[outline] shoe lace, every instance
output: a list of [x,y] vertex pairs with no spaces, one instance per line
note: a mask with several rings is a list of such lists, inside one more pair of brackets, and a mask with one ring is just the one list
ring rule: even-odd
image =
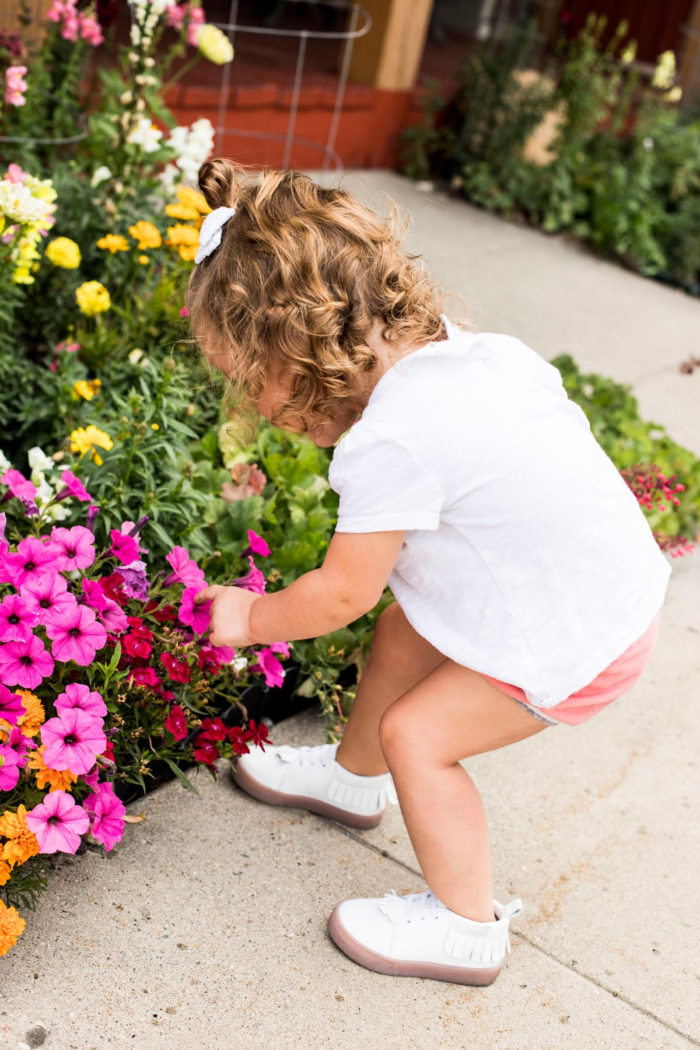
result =
[[294,762],[301,766],[325,766],[334,761],[337,748],[337,744],[326,744],[314,746],[302,746],[298,748],[280,748],[280,755],[285,761]]
[[437,918],[440,912],[445,910],[445,905],[429,890],[416,894],[398,895],[392,890],[384,895],[382,910],[392,922],[409,922],[420,921],[430,918]]

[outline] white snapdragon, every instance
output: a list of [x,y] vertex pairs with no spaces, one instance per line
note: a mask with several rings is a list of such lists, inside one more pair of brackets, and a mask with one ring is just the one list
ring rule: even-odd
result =
[[29,450],[28,455],[29,464],[33,471],[47,472],[51,472],[55,470],[57,465],[51,458],[47,456],[39,446],[35,446]]
[[5,456],[1,449],[0,452],[0,476],[4,475],[7,470],[11,469],[12,465],[9,460]]
[[34,196],[28,186],[18,182],[13,182],[3,178],[0,182],[0,214],[12,222],[24,223],[39,222],[47,217],[54,209],[47,206],[47,201]]
[[92,176],[90,186],[94,188],[113,177],[113,172],[105,165],[100,165],[95,171]]
[[171,132],[165,144],[177,154],[174,165],[168,164],[160,176],[161,185],[171,194],[180,177],[195,184],[200,166],[211,156],[214,146],[214,127],[206,117],[195,121],[191,126],[176,126]]
[[161,147],[162,131],[152,124],[148,117],[139,117],[126,137],[126,141],[130,144],[140,146],[145,153],[155,152]]

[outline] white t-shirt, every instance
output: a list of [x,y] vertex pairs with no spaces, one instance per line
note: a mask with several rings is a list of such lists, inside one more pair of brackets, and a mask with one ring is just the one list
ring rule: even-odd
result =
[[445,320],[448,339],[428,344],[397,362],[377,382],[362,417],[340,441],[334,454],[328,479],[340,498],[337,532],[355,533],[406,529],[405,541],[388,582],[403,611],[417,632],[454,661],[522,688],[531,703],[544,708],[555,705],[589,683],[644,632],[663,602],[671,570],[625,480],[594,438],[583,411],[567,397],[558,371],[517,339],[507,335],[465,332]]

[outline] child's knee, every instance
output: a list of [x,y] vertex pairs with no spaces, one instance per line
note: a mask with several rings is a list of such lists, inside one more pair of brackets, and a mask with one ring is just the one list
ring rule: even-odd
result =
[[423,720],[417,717],[409,706],[398,700],[385,711],[379,723],[379,738],[381,749],[388,764],[395,763],[403,758],[414,761],[416,756],[421,752],[421,742],[424,725]]

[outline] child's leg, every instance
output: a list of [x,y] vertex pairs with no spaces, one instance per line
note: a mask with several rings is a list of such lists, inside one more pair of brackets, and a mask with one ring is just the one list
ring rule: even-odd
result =
[[382,718],[379,731],[381,745],[396,787],[405,823],[428,885],[438,899],[455,913],[480,922],[493,921],[493,894],[488,829],[481,798],[472,780],[458,760],[494,749],[533,735],[547,726],[475,672],[446,659],[438,667],[391,705]]
[[370,657],[360,680],[355,698],[337,755],[338,762],[349,771],[360,775],[373,776],[386,772],[387,766],[379,741],[379,725],[385,711],[400,697],[447,659],[411,627],[398,603],[391,603],[378,618],[373,639]]

